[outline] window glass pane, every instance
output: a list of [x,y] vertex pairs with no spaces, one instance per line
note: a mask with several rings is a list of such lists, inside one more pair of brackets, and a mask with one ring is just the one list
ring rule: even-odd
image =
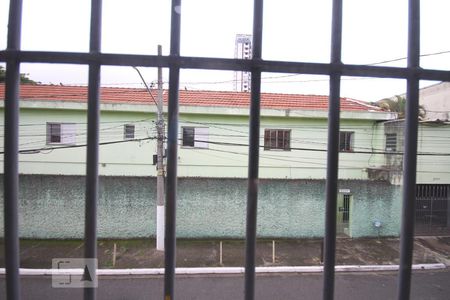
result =
[[76,142],[76,124],[61,124],[61,143],[68,144],[75,144]]
[[124,139],[134,139],[135,135],[135,126],[132,124],[126,124],[124,127]]
[[283,149],[284,147],[284,131],[280,130],[276,132],[278,133],[277,137],[277,149]]
[[346,147],[345,140],[345,136],[346,136],[344,132],[340,132],[339,139],[339,150],[341,151],[345,151]]
[[277,147],[276,139],[277,135],[277,134],[276,130],[271,130],[270,133],[270,148],[272,149],[276,149]]
[[270,130],[268,130],[266,129],[264,133],[264,149],[266,150],[270,149]]
[[353,149],[353,132],[340,132],[339,139],[339,150],[342,151],[352,151]]
[[290,131],[288,130],[286,130],[284,134],[285,138],[284,136],[284,142],[283,149],[286,150],[290,150]]
[[209,143],[208,142],[209,129],[204,127],[198,127],[200,128],[195,128],[195,139],[194,143],[195,147],[202,148],[208,148]]
[[60,124],[49,123],[51,124],[47,124],[48,128],[48,135],[47,142],[50,143],[60,143],[61,141],[61,128]]
[[187,146],[194,147],[194,127],[183,127],[182,146]]

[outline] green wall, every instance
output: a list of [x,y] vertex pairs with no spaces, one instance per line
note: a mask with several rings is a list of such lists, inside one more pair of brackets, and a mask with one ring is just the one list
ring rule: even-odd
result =
[[[81,103],[39,102],[21,101],[19,136],[19,149],[30,151],[19,155],[19,174],[83,176],[86,170],[86,141],[87,133],[85,104]],[[248,111],[243,115],[231,109],[218,114],[206,109],[199,108],[193,112],[180,111],[179,138],[182,139],[182,126],[207,127],[209,132],[207,149],[180,146],[178,150],[178,176],[183,177],[236,178],[247,179],[248,149]],[[314,115],[308,115],[298,112],[279,110],[269,113],[263,110],[261,120],[260,145],[264,145],[264,129],[284,129],[291,130],[291,151],[287,151],[260,149],[259,172],[260,178],[273,179],[305,179],[322,180],[326,178],[326,157],[328,125],[325,111],[316,111]],[[124,176],[137,177],[156,176],[156,168],[152,164],[152,155],[156,153],[156,130],[154,122],[155,116],[151,111],[126,111],[137,107],[130,105],[123,107],[117,107],[102,109],[100,121],[99,174],[103,176]],[[378,126],[375,119],[365,119],[363,113],[357,114],[351,118],[341,118],[340,130],[354,132],[354,150],[384,149],[384,126]],[[378,167],[384,165],[384,156],[380,154],[346,153],[339,154],[340,178],[356,180],[368,180],[368,167]],[[58,149],[52,149],[62,145],[46,144],[46,122],[74,123],[76,128],[76,145],[81,147]],[[140,141],[124,141],[124,124],[135,124],[136,139],[145,139]],[[3,155],[0,153],[0,168],[3,168]],[[3,139],[0,139],[0,149],[3,145]],[[0,112],[0,121],[4,120]],[[342,112],[344,116],[350,112]]]
[[[245,225],[247,182],[242,179],[180,178],[178,190],[177,219],[177,236],[187,238],[223,237],[242,238],[245,234]],[[20,235],[25,238],[81,238],[84,231],[84,176],[21,175],[20,180]],[[325,180],[270,180],[260,180],[258,211],[258,237],[279,237],[289,238],[322,236],[324,231],[325,191]],[[128,238],[153,236],[156,230],[155,177],[100,177],[98,235],[102,238]],[[383,182],[349,181],[340,181],[339,188],[350,189],[353,196],[350,231],[353,237],[368,236],[376,236],[378,231],[372,226],[375,219],[382,221],[381,235],[398,235],[400,214],[400,188]],[[0,228],[3,235],[3,220]]]

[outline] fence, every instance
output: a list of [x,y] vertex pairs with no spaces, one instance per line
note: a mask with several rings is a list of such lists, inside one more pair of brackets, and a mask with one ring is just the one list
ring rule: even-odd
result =
[[[251,72],[250,138],[248,172],[247,221],[246,237],[245,299],[254,299],[255,279],[255,253],[258,187],[260,103],[261,72],[270,72],[327,75],[330,79],[328,134],[324,262],[323,299],[334,299],[334,281],[336,234],[336,207],[338,168],[340,93],[341,76],[350,76],[398,78],[407,80],[407,100],[404,157],[401,238],[401,251],[398,287],[398,299],[409,299],[411,279],[411,269],[415,213],[415,201],[407,201],[415,197],[418,114],[418,98],[419,80],[450,81],[450,71],[421,69],[419,64],[420,26],[420,0],[409,0],[408,63],[406,68],[342,64],[341,59],[342,11],[342,0],[333,0],[331,58],[330,63],[311,63],[272,61],[262,60],[263,0],[254,0],[253,25],[253,59],[247,60],[180,56],[180,36],[181,0],[172,0],[171,9],[170,56],[107,54],[101,52],[101,34],[102,0],[93,0],[91,6],[90,53],[20,51],[22,0],[11,0],[10,5],[7,50],[0,52],[0,61],[6,62],[5,121],[5,141],[4,168],[5,204],[6,284],[8,299],[20,299],[18,218],[18,144],[20,63],[28,62],[78,64],[89,65],[88,110],[88,132],[86,184],[85,237],[85,258],[96,258],[96,232],[98,189],[99,98],[100,70],[102,65],[157,67],[169,68],[168,134],[165,259],[165,275],[164,292],[166,300],[174,298],[175,274],[177,175],[178,98],[180,69],[207,69]],[[85,299],[96,299],[95,288],[84,288]]]

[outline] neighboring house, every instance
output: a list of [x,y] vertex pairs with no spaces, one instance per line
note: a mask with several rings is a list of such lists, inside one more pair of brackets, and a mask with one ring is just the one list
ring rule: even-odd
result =
[[419,101],[421,105],[425,108],[426,112],[426,120],[434,121],[438,120],[443,121],[450,121],[450,82],[442,82],[437,84],[433,85],[420,89],[419,94]]
[[[450,122],[434,121],[420,121],[418,131],[418,145],[416,191],[416,234],[425,234],[446,235],[450,234],[450,146]],[[404,146],[405,120],[396,120],[384,122],[386,141],[385,165],[381,167],[370,169],[370,178],[386,180],[395,185],[401,185],[403,178],[402,174],[403,160],[403,156],[395,153],[402,150]]]
[[[243,237],[245,232],[245,220],[247,185],[249,93],[206,91],[180,91],[180,113],[178,167],[177,237]],[[25,85],[21,87],[20,138],[20,220],[21,236],[40,238],[81,238],[83,233],[87,87],[41,85]],[[260,183],[258,209],[258,237],[323,237],[324,229],[328,96],[276,94],[261,94]],[[155,105],[150,95],[143,89],[101,88],[101,113],[99,166],[100,178],[99,218],[98,230],[100,237],[120,237],[124,238],[154,236],[156,224],[156,172],[152,157],[156,152]],[[380,235],[394,236],[399,234],[401,188],[384,172],[389,164],[386,141],[393,141],[393,136],[387,136],[385,122],[395,120],[396,115],[353,99],[341,98],[341,107],[338,216],[338,234],[355,237]],[[448,173],[444,172],[439,184],[450,184]],[[434,152],[445,152],[448,146],[435,144]],[[381,221],[381,229],[374,226],[374,221]],[[4,96],[4,85],[0,85],[0,96]],[[401,150],[399,144],[395,151]]]

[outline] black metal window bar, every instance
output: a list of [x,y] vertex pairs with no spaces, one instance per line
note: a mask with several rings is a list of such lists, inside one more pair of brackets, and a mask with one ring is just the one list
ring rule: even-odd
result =
[[[249,154],[245,273],[245,299],[255,299],[255,260],[258,184],[261,72],[297,73],[330,76],[328,133],[324,262],[323,299],[333,299],[334,295],[336,232],[336,211],[339,141],[340,92],[341,76],[357,76],[407,79],[406,131],[405,135],[400,258],[400,266],[398,276],[398,299],[409,299],[410,292],[414,226],[415,194],[418,117],[418,98],[419,80],[450,81],[450,71],[422,69],[419,64],[420,48],[420,0],[408,0],[408,56],[406,68],[342,64],[341,57],[342,16],[342,0],[333,0],[331,56],[330,63],[311,63],[272,61],[262,60],[263,0],[254,0],[253,25],[253,58],[249,60],[229,59],[180,56],[180,34],[181,0],[172,0],[171,9],[170,56],[111,54],[101,53],[101,32],[102,0],[91,0],[90,48],[88,53],[21,51],[20,43],[21,35],[22,0],[10,0],[7,49],[0,52],[0,61],[6,62],[5,111],[4,198],[6,290],[8,300],[20,299],[18,218],[18,144],[20,63],[48,63],[81,64],[89,66],[88,109],[88,138],[86,171],[85,258],[97,258],[96,234],[98,191],[98,157],[100,69],[102,65],[156,67],[169,67],[168,142],[167,174],[164,300],[174,299],[176,237],[175,233],[177,186],[177,154],[179,69],[200,69],[242,71],[251,72],[250,139]],[[84,299],[96,299],[96,291],[92,288],[85,288]]]

